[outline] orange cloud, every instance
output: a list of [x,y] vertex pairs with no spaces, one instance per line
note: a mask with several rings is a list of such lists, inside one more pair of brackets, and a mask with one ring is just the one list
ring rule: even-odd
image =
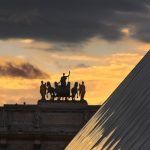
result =
[[122,28],[121,31],[122,33],[129,34],[129,28]]
[[21,39],[17,41],[20,43],[23,44],[31,44],[35,41],[32,39]]

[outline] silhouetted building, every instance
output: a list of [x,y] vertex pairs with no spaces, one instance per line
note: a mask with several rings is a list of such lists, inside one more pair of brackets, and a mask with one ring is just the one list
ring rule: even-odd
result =
[[66,146],[76,134],[91,117],[98,109],[100,106],[87,105],[87,103],[77,102],[76,103],[70,102],[58,102],[42,101],[35,105],[17,104],[11,105],[7,104],[0,108],[0,150],[63,150]]

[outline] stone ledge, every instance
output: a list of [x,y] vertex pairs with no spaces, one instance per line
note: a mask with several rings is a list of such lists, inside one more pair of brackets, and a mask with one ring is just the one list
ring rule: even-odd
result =
[[41,107],[56,108],[56,107],[59,108],[57,107],[62,108],[80,108],[83,107],[81,108],[86,107],[88,106],[88,104],[86,100],[78,101],[77,100],[71,101],[67,100],[61,101],[63,100],[60,101],[56,100],[58,101],[44,100],[39,100],[38,102],[38,106]]

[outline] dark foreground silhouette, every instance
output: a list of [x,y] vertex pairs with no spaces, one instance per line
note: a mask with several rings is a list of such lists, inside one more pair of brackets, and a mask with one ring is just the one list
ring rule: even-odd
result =
[[[70,72],[69,70],[69,74],[66,76],[64,72],[63,75],[61,78],[59,82],[54,82],[54,87],[52,87],[50,82],[48,80],[45,84],[44,81],[41,81],[40,92],[41,96],[41,100],[46,100],[46,98],[49,98],[48,100],[55,101],[69,101],[70,97],[72,101],[76,101],[76,98],[80,97],[80,101],[85,101],[84,99],[86,91],[86,88],[83,80],[81,84],[77,82],[75,82],[73,87],[71,89],[71,83],[69,82]],[[67,80],[68,78],[68,82]],[[50,95],[50,98],[49,97]]]

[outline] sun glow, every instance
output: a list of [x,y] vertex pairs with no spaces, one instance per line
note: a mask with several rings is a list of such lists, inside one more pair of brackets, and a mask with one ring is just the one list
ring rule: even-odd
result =
[[33,39],[20,39],[19,41],[18,39],[19,43],[26,44],[32,44],[33,43]]

